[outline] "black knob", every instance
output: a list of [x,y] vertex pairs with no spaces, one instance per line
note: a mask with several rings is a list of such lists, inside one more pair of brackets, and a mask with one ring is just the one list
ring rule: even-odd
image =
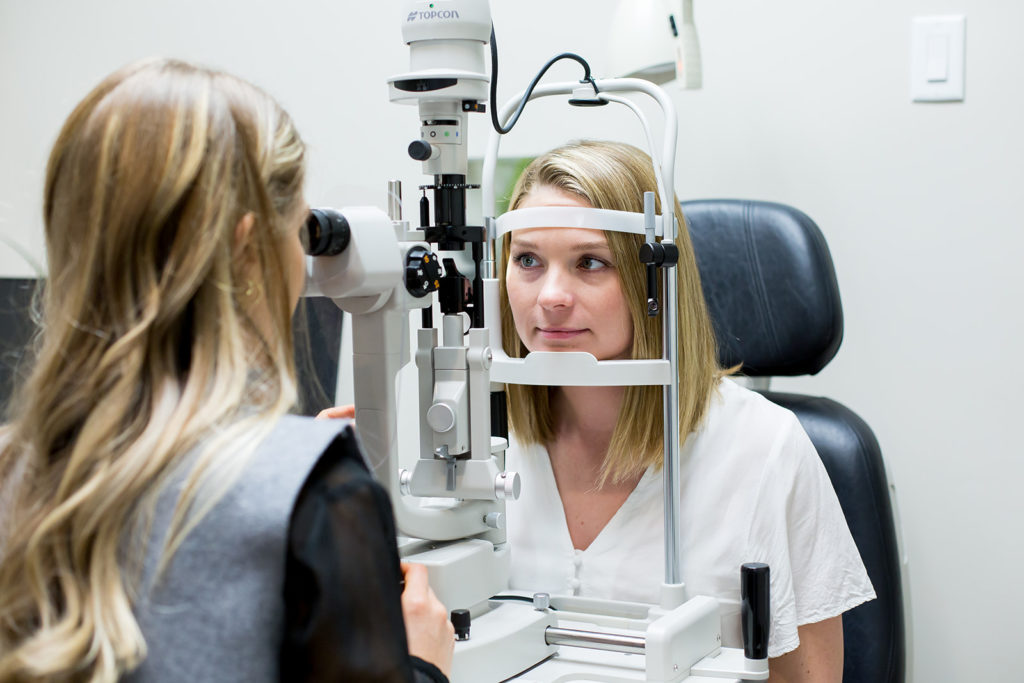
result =
[[741,623],[745,658],[755,660],[767,659],[770,618],[770,578],[769,565],[762,563],[744,563],[741,568]]
[[433,153],[433,147],[427,141],[420,139],[412,142],[408,148],[408,153],[410,157],[416,160],[423,161],[430,159]]
[[644,242],[639,249],[639,258],[642,263],[649,264],[660,265],[664,263],[665,257],[665,248],[661,243],[655,242]]
[[450,619],[455,631],[456,639],[460,641],[469,640],[471,617],[469,610],[463,609],[456,609],[451,611],[450,615]]
[[440,262],[437,256],[423,247],[414,247],[407,253],[405,271],[405,285],[408,292],[418,298],[437,290],[440,286],[441,270]]

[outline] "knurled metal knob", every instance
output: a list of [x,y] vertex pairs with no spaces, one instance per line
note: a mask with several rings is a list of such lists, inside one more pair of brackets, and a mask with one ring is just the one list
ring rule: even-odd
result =
[[407,291],[415,297],[419,298],[437,290],[440,286],[440,280],[442,272],[440,262],[437,256],[423,247],[414,247],[407,253],[405,268],[405,286]]
[[424,140],[420,139],[412,141],[408,148],[408,155],[415,160],[424,161],[430,159],[433,153],[433,149],[431,144]]

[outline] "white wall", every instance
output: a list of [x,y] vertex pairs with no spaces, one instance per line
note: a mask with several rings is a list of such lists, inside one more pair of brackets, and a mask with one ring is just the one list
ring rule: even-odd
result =
[[[820,224],[832,248],[846,312],[846,337],[838,357],[819,377],[778,384],[835,397],[856,410],[874,427],[899,489],[906,547],[911,563],[916,681],[977,681],[1003,677],[1014,670],[1011,651],[994,649],[1004,634],[1020,632],[1011,615],[1024,605],[1024,590],[1013,574],[1024,558],[1020,485],[1024,469],[1015,415],[1024,404],[1018,392],[1024,374],[1016,360],[1024,327],[1021,300],[1024,281],[1018,255],[1024,247],[1017,197],[1024,184],[1024,136],[1019,69],[1024,63],[1024,45],[1010,31],[1024,21],[1024,6],[1008,2],[815,2],[700,2],[699,13],[708,85],[688,110],[694,132],[680,143],[702,167],[686,170],[677,185],[686,196],[734,195],[782,201],[802,208]],[[963,104],[912,104],[908,94],[909,23],[912,15],[967,14],[967,84]]]
[[[832,249],[846,312],[846,338],[837,359],[817,377],[778,381],[775,387],[829,395],[857,410],[875,429],[898,487],[911,574],[916,681],[1001,680],[1018,665],[1011,642],[1024,601],[1024,584],[1015,575],[1024,560],[1022,532],[1024,457],[1017,438],[1023,370],[1014,353],[1021,349],[1024,233],[1015,197],[1024,185],[1024,91],[1022,83],[1024,4],[998,0],[885,2],[694,0],[704,59],[704,90],[674,94],[682,126],[676,185],[682,198],[737,197],[774,200],[800,207],[819,223]],[[385,181],[395,176],[411,188],[423,180],[403,149],[418,133],[413,109],[387,104],[385,78],[406,68],[397,2],[300,2],[168,0],[95,2],[0,0],[0,235],[18,240],[42,259],[39,207],[45,156],[61,122],[79,98],[106,73],[131,59],[154,54],[173,55],[227,68],[253,80],[275,94],[293,114],[313,150],[309,197],[313,204],[383,203]],[[554,53],[572,49],[588,57],[600,76],[610,0],[563,2],[491,0],[502,56],[501,97],[522,88],[539,65]],[[967,96],[963,104],[912,104],[909,98],[909,28],[912,15],[967,14]],[[534,154],[576,135],[640,140],[629,118],[607,113],[567,120],[564,107],[532,107],[502,149],[514,154]],[[0,243],[0,274],[28,274],[29,266]],[[480,154],[487,123],[480,116],[471,134],[472,148]],[[552,70],[553,78],[577,78],[578,68],[568,63]],[[407,211],[415,215],[415,193],[406,189]]]

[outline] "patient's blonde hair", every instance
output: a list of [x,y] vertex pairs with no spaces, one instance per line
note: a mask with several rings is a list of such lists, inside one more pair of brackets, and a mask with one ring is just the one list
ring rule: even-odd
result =
[[[556,148],[532,161],[518,179],[510,199],[509,209],[516,209],[535,187],[548,186],[580,197],[595,208],[643,213],[643,192],[652,190],[660,200],[650,156],[628,144],[603,141],[583,141]],[[712,391],[723,374],[718,365],[714,335],[704,300],[694,254],[678,201],[674,209],[680,225],[678,240],[679,262],[675,269],[678,292],[678,360],[680,433],[684,437],[700,426]],[[661,386],[629,386],[625,391],[622,406],[598,483],[617,482],[641,474],[648,466],[660,466],[663,459],[663,402]],[[660,358],[662,353],[661,318],[646,315],[646,267],[638,260],[638,249],[644,239],[639,235],[605,231],[633,322],[632,359]],[[507,385],[510,428],[522,442],[544,444],[553,440],[555,427],[549,399],[549,386]],[[504,236],[499,273],[503,347],[510,357],[523,357],[528,351],[517,333],[508,299],[505,281],[511,235]],[[659,277],[659,301],[664,300]]]
[[[162,555],[164,565],[187,533],[231,483],[264,433],[296,400],[287,275],[279,253],[287,229],[303,211],[304,146],[287,114],[266,94],[236,77],[175,61],[159,60],[136,63],[111,75],[85,97],[65,122],[50,156],[45,184],[44,213],[49,273],[33,370],[13,401],[12,421],[0,439],[0,681],[113,681],[140,663],[147,649],[132,609],[145,539],[157,495],[170,474],[195,449]],[[236,239],[236,226],[250,212],[256,221],[242,247]]]

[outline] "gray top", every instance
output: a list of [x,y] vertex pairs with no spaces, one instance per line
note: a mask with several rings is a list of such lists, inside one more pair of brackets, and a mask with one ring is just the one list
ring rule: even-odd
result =
[[143,572],[143,590],[134,609],[149,650],[145,661],[125,679],[139,682],[204,681],[253,683],[278,680],[278,657],[284,622],[283,586],[289,519],[296,498],[311,469],[331,442],[349,425],[346,421],[284,416],[261,443],[235,484],[184,540],[156,586],[151,585],[165,535],[187,472],[175,477],[159,498]]

